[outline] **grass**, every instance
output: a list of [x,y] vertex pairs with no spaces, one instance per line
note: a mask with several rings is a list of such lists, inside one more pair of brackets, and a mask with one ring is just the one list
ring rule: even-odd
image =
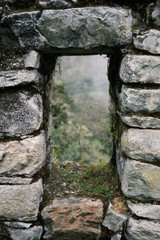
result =
[[50,175],[47,180],[46,183],[44,195],[44,204],[45,206],[49,204],[56,198],[81,197],[87,197],[97,199],[101,199],[104,204],[104,208],[106,209],[110,200],[113,204],[116,198],[116,206],[121,208],[121,212],[123,212],[124,206],[124,199],[119,189],[118,178],[116,168],[109,163],[105,165],[86,164],[71,162],[61,162],[63,163],[55,162],[53,164],[53,168]]

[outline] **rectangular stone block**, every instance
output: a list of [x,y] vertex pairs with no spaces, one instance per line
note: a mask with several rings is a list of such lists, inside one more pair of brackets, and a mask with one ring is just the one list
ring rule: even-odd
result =
[[120,73],[120,77],[123,82],[128,83],[151,83],[160,84],[160,57],[156,56],[152,56],[142,55],[143,56],[137,55],[128,55],[124,57],[121,64]]
[[0,135],[1,137],[6,136],[19,136],[23,135],[30,134],[39,129],[42,123],[43,115],[42,97],[38,94],[33,94],[28,91],[21,91],[11,92],[14,90],[10,91],[1,92],[0,97],[0,117],[1,115],[0,122]]
[[124,86],[123,85],[120,95],[120,107],[122,112],[125,113],[144,113],[144,112],[149,114],[152,113],[159,113],[160,111],[160,89],[140,89],[131,88]]
[[42,182],[40,179],[38,182],[28,185],[11,185],[13,186],[7,185],[1,185],[0,188],[0,219],[14,220],[25,221],[33,221],[37,219],[38,212],[39,210],[39,206],[42,199],[42,195],[43,191]]
[[149,31],[145,32],[142,34],[137,36],[134,40],[134,44],[137,49],[139,49],[147,51],[154,54],[160,54],[160,31],[159,31],[155,29],[150,29]]
[[143,163],[129,159],[125,160],[121,157],[121,158],[117,160],[118,169],[120,177],[121,183],[121,188],[125,196],[131,198],[143,201],[149,201],[151,200],[160,201],[160,167],[149,164]]
[[132,218],[130,218],[128,222],[126,231],[125,236],[127,240],[159,240],[160,238],[160,224],[152,221],[153,222],[146,220],[139,219],[141,220],[136,220]]
[[46,146],[44,134],[40,134],[40,135],[33,137],[27,138],[23,140],[19,141],[12,141],[8,142],[0,143],[0,176],[21,176],[23,175],[27,177],[31,177],[45,164],[46,152]]
[[133,129],[131,128],[124,132],[123,133],[121,137],[121,147],[123,152],[130,158],[139,160],[143,160],[151,162],[156,162],[154,161],[160,162],[160,130],[142,129]]
[[102,7],[88,7],[84,8],[76,8],[60,10],[45,10],[41,13],[37,11],[14,14],[7,16],[2,20],[7,23],[12,32],[18,39],[21,47],[36,49],[40,49],[60,52],[60,50],[67,49],[78,53],[79,51],[88,50],[95,48],[119,47],[128,44],[132,42],[132,18],[130,10],[122,9],[124,8]]
[[0,88],[15,86],[20,85],[25,85],[31,83],[39,83],[41,77],[37,70],[14,70],[10,71],[0,71]]
[[160,128],[160,119],[157,117],[143,116],[134,115],[134,114],[130,116],[128,115],[119,114],[121,118],[122,121],[127,125],[131,127],[142,128],[144,129],[149,128],[156,129]]

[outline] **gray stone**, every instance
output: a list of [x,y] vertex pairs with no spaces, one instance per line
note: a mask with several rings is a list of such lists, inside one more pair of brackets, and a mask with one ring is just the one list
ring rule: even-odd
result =
[[160,54],[160,31],[153,29],[150,30],[141,35],[138,35],[134,40],[134,44],[137,49],[139,49],[147,51],[151,53],[158,54]]
[[121,188],[123,192],[126,197],[132,198],[144,201],[154,200],[159,201],[160,199],[160,177],[159,179],[160,171],[160,167],[149,164],[143,163],[129,159],[125,160],[121,157],[117,162],[118,168],[121,184]]
[[[83,8],[60,10],[44,10],[38,24],[38,29],[48,40],[51,46],[57,48],[83,48],[87,49],[101,46],[105,46],[112,47],[119,46],[130,43],[132,39],[131,29],[132,23],[132,19],[129,11],[119,8],[101,7],[91,8]],[[61,28],[59,28],[59,24],[61,21]],[[119,23],[117,26],[117,22]]]
[[58,8],[71,7],[72,5],[71,1],[65,0],[43,0],[45,1],[38,0],[38,2],[39,6],[45,9],[45,8],[49,8],[53,7],[54,8]]
[[40,54],[36,51],[33,50],[31,51],[27,54],[24,56],[24,64],[26,68],[33,68],[38,69],[40,65]]
[[18,222],[4,222],[5,225],[11,228],[13,228],[18,229],[16,228],[20,229],[19,228],[23,229],[27,229],[31,227],[32,223]]
[[103,203],[99,200],[93,200],[85,198],[71,198],[67,199],[55,199],[52,204],[48,206],[43,209],[41,214],[45,224],[45,235],[42,237],[45,239],[66,240],[65,239],[73,240],[78,239],[76,240],[88,239],[92,240],[99,239],[100,231],[100,224],[102,220],[103,214]]
[[142,204],[144,203],[139,203],[135,204],[130,201],[127,201],[127,204],[129,208],[132,212],[132,214],[134,214],[139,217],[151,219],[158,220],[160,220],[160,205],[148,204],[149,203]]
[[27,229],[18,229],[10,228],[8,227],[7,229],[9,233],[12,240],[32,240],[36,239],[36,240],[41,238],[43,229],[41,226],[34,226],[34,227]]
[[119,114],[121,118],[122,121],[127,125],[132,127],[143,128],[143,129],[148,128],[156,129],[160,128],[160,119],[155,117],[148,117],[135,115],[131,115],[131,116]]
[[160,89],[137,89],[124,86],[123,85],[120,95],[120,103],[121,111],[125,113],[144,113],[144,112],[149,114],[152,113],[159,113],[160,111]]
[[31,83],[39,83],[39,82],[41,78],[40,74],[35,70],[14,70],[10,71],[0,71],[0,88],[15,86],[20,85],[25,85]]
[[[40,135],[33,137],[27,138],[23,140],[19,141],[15,141],[0,143],[0,176],[11,176],[24,175],[28,177],[32,177],[36,172],[40,170],[43,165],[45,164],[46,152],[46,147],[44,134],[40,134]],[[17,178],[16,182],[21,178]]]
[[160,130],[140,129],[129,129],[123,133],[121,139],[121,147],[123,152],[129,157],[133,159],[141,160],[145,160],[150,162],[159,161],[160,161]]
[[0,177],[0,184],[8,184],[19,185],[23,185],[30,184],[32,180],[32,178],[27,178],[13,177]]
[[128,240],[159,240],[160,238],[160,224],[158,223],[153,222],[145,220],[136,220],[131,218],[128,223],[128,224],[125,236],[127,239]]
[[143,56],[137,55],[128,55],[124,57],[121,64],[120,73],[120,77],[123,82],[128,83],[153,83],[160,84],[160,57],[155,56],[151,56],[141,55]]
[[60,10],[44,10],[42,13],[38,12],[29,12],[7,15],[2,21],[7,24],[19,41],[22,48],[27,48],[43,50],[55,52],[57,53],[62,51],[63,49],[76,52],[91,50],[95,48],[119,47],[132,42],[132,18],[130,10],[126,10],[122,8],[100,7],[92,8],[92,7],[85,8],[76,8]]
[[39,129],[42,123],[43,114],[42,99],[40,95],[38,94],[31,94],[30,92],[26,91],[18,91],[14,92],[12,91],[14,90],[10,91],[1,92],[0,97],[0,103],[1,101],[0,110],[0,135],[1,137],[6,136],[19,136],[23,135],[30,134]]
[[154,22],[157,26],[160,26],[160,1],[158,0],[156,5],[152,13],[152,18]]
[[33,221],[37,219],[37,217],[39,209],[39,205],[42,199],[43,189],[41,179],[37,182],[29,185],[11,185],[13,186],[7,185],[1,185],[0,188],[0,219],[14,220],[25,221]]
[[127,217],[125,215],[118,213],[112,209],[112,204],[110,203],[105,217],[102,223],[103,226],[106,227],[110,230],[114,232],[117,232],[123,229],[123,225],[124,223],[127,219]]
[[112,240],[121,240],[121,237],[123,237],[119,234],[114,235],[111,239]]

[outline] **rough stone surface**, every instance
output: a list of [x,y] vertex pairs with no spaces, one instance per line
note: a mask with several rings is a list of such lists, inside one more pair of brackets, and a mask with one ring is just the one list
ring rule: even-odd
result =
[[153,29],[150,30],[141,35],[138,35],[134,40],[134,44],[137,49],[139,49],[147,51],[154,54],[160,54],[160,31]]
[[8,24],[9,27],[17,38],[22,48],[24,47],[28,48],[45,50],[58,51],[65,49],[75,50],[82,49],[90,49],[104,47],[116,47],[131,43],[132,39],[132,19],[130,11],[121,8],[101,7],[92,8],[91,6],[86,8],[76,8],[61,10],[44,10],[41,16],[40,12],[29,12],[16,14],[12,14],[6,17],[3,22]]
[[160,112],[160,89],[139,89],[131,88],[124,86],[123,85],[120,95],[120,103],[121,111],[125,113],[137,113],[137,112],[141,113],[145,112],[146,113],[156,113]]
[[160,26],[160,1],[158,0],[156,5],[152,13],[152,18],[154,22],[157,26]]
[[148,117],[135,115],[127,116],[129,115],[124,115],[120,114],[120,116],[123,122],[127,125],[132,127],[143,128],[143,129],[148,128],[156,129],[160,128],[160,119],[158,118],[152,117]]
[[102,223],[103,226],[108,228],[110,230],[114,232],[118,232],[118,231],[122,230],[123,226],[123,224],[127,219],[127,217],[125,215],[118,213],[112,209],[112,205],[110,202],[110,204],[107,211],[106,215]]
[[123,82],[128,83],[153,83],[160,84],[160,57],[155,56],[151,56],[141,55],[143,56],[137,55],[126,55],[122,61],[120,71],[120,77]]
[[159,240],[160,238],[160,224],[158,223],[153,222],[145,220],[135,220],[131,218],[128,223],[128,224],[125,236],[127,239],[128,240]]
[[0,88],[9,87],[19,85],[25,85],[31,83],[39,83],[41,77],[39,73],[35,70],[13,70],[11,71],[0,71]]
[[121,240],[121,237],[123,237],[119,234],[117,234],[110,239],[112,240]]
[[23,185],[30,184],[32,180],[32,178],[27,178],[13,177],[14,178],[10,177],[0,177],[0,184],[8,184],[19,185]]
[[40,226],[34,226],[34,227],[27,229],[18,229],[10,228],[8,227],[7,229],[9,233],[12,240],[29,240],[40,239],[42,234],[43,228]]
[[23,229],[27,229],[31,227],[32,223],[18,222],[4,222],[5,225],[11,228],[17,228],[15,229],[19,228]]
[[127,204],[132,213],[133,214],[134,214],[139,217],[151,219],[158,220],[160,220],[160,205],[155,205],[144,203],[146,204],[141,203],[137,203],[137,204],[130,202],[132,201],[127,201]]
[[66,239],[75,240],[75,239],[80,240],[87,239],[91,240],[95,240],[99,236],[100,232],[100,224],[102,220],[103,212],[103,203],[99,200],[93,201],[95,200],[87,199],[70,198],[68,199],[54,200],[52,204],[42,210],[42,216],[45,223],[45,232],[44,239],[53,239],[62,240]]
[[11,185],[13,186],[7,185],[1,185],[0,188],[0,219],[14,220],[25,221],[29,221],[36,220],[37,218],[39,207],[42,197],[43,189],[41,179],[37,182],[29,185]]
[[125,196],[136,199],[144,201],[154,200],[159,201],[160,199],[160,177],[159,179],[160,171],[160,167],[155,166],[150,164],[142,163],[137,161],[133,161],[129,159],[125,160],[122,157],[117,161],[119,174],[121,182],[121,188]]
[[19,141],[15,141],[0,143],[0,176],[9,176],[24,175],[28,177],[32,176],[44,165],[46,156],[46,147],[44,134],[43,133],[35,137],[26,138],[26,139]]
[[39,129],[42,123],[43,113],[42,100],[40,95],[38,94],[31,94],[30,92],[26,91],[17,91],[15,92],[11,91],[7,91],[5,92],[1,92],[0,97],[0,103],[1,101],[0,110],[0,136],[18,136],[23,135],[30,134]]
[[40,6],[45,9],[45,8],[49,8],[51,7],[56,8],[71,7],[72,5],[72,1],[70,0],[47,0],[43,1],[39,0],[37,1],[39,5]]
[[33,50],[31,51],[27,54],[24,56],[24,66],[27,68],[33,68],[38,69],[40,65],[40,54],[36,51]]
[[133,159],[144,160],[151,162],[158,161],[160,161],[160,130],[140,129],[129,129],[122,134],[121,141],[121,147],[123,152],[129,157]]

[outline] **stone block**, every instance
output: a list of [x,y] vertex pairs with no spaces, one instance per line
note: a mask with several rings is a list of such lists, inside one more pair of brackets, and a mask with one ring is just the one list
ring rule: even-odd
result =
[[12,32],[17,38],[22,48],[29,48],[37,50],[49,51],[57,53],[63,51],[63,49],[79,53],[88,50],[88,52],[95,48],[105,48],[118,47],[132,43],[132,18],[130,10],[128,10],[118,7],[119,8],[107,7],[95,7],[97,8],[88,7],[86,8],[76,8],[60,10],[44,10],[42,14],[38,11],[12,14],[4,18],[2,22],[7,23]]
[[137,49],[139,49],[147,51],[154,54],[160,54],[160,31],[158,30],[152,29],[142,34],[137,36],[134,40],[134,44]]
[[129,157],[133,159],[149,161],[149,162],[160,161],[160,130],[142,129],[129,129],[123,133],[121,139],[121,147],[123,152]]
[[124,86],[123,85],[120,95],[120,107],[122,112],[125,113],[144,113],[144,112],[148,114],[155,113],[159,113],[160,111],[160,89],[137,89]]
[[39,129],[42,123],[43,115],[42,99],[40,95],[38,94],[33,94],[27,91],[18,91],[14,92],[12,91],[14,90],[10,91],[1,92],[0,97],[0,103],[1,101],[0,109],[0,137],[7,136],[19,136],[23,135],[30,134]]
[[12,220],[27,221],[33,221],[37,219],[38,212],[39,210],[39,206],[42,199],[42,195],[43,191],[42,182],[40,179],[38,182],[28,185],[1,185],[0,188],[0,219]]
[[10,222],[7,221],[3,223],[8,227],[18,229],[27,229],[31,227],[32,223],[20,222],[16,222],[14,221]]
[[124,57],[121,64],[120,73],[120,77],[123,82],[128,83],[151,83],[160,84],[160,57],[155,56],[151,56],[143,55],[142,56],[138,55],[128,55]]
[[12,141],[8,142],[0,143],[0,176],[20,176],[25,175],[23,176],[31,177],[45,164],[46,152],[46,146],[44,134],[43,133],[39,135],[34,137],[27,138],[23,140],[19,141]]
[[159,240],[160,238],[160,224],[158,223],[153,222],[145,220],[136,220],[132,218],[131,217],[128,223],[127,228],[125,235],[126,239],[129,240]]
[[88,239],[93,240],[97,239],[100,233],[100,224],[102,220],[103,214],[103,203],[99,200],[94,200],[83,198],[85,199],[77,198],[71,198],[67,199],[55,199],[52,204],[48,206],[43,209],[41,214],[45,224],[45,232],[44,239],[49,239],[62,240],[66,239],[73,240],[78,239],[76,240]]
[[117,160],[118,169],[121,183],[121,188],[125,196],[131,198],[144,201],[148,201],[152,200],[159,201],[160,199],[160,177],[159,179],[160,171],[160,167],[149,164],[143,163],[129,159],[125,160],[121,157],[121,158]]
[[114,235],[111,239],[112,240],[121,240],[121,237],[123,237],[119,234]]
[[152,19],[154,23],[158,26],[160,26],[160,1],[158,0],[157,1],[156,6],[154,8],[152,14]]
[[143,116],[134,115],[128,116],[130,115],[125,115],[119,114],[121,118],[122,121],[127,125],[131,127],[134,127],[146,129],[147,128],[156,129],[160,128],[160,119],[155,117]]
[[40,65],[40,54],[36,51],[33,50],[31,51],[27,54],[24,56],[24,66],[27,68],[33,68],[38,69]]
[[145,203],[132,203],[131,201],[127,201],[128,208],[131,210],[132,214],[133,214],[141,218],[146,218],[156,220],[160,220],[160,205],[151,204],[147,203],[143,204]]
[[32,83],[36,83],[36,84],[40,82],[41,77],[39,73],[35,70],[14,70],[10,71],[0,71],[0,88],[9,87],[17,86],[18,85],[24,85]]
[[8,227],[7,229],[9,233],[12,240],[37,240],[41,239],[43,228],[40,226],[36,226],[26,229],[18,229],[10,228]]
[[37,2],[39,6],[45,9],[46,8],[58,8],[71,7],[72,5],[72,1],[70,0],[71,1],[65,0],[47,0],[43,1],[39,0]]
[[108,228],[110,230],[114,232],[117,232],[122,230],[123,229],[123,225],[124,223],[127,219],[127,217],[123,214],[118,213],[112,209],[112,205],[110,202],[110,204],[107,211],[104,219],[102,223],[103,226]]
[[32,178],[28,178],[14,177],[0,177],[0,184],[6,184],[19,185],[23,185],[30,184],[32,180]]

